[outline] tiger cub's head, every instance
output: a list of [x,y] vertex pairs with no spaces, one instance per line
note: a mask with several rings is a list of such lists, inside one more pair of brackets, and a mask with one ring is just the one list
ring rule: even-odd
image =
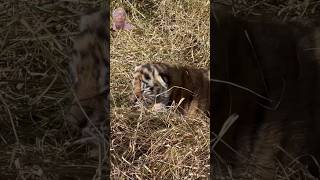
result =
[[161,66],[161,64],[149,63],[141,65],[135,67],[134,73],[133,78],[134,76],[133,83],[133,95],[130,99],[136,105],[142,104],[143,106],[148,107],[157,104],[161,104],[161,106],[168,106],[170,93],[168,89],[169,87],[169,76],[165,72],[165,67]]

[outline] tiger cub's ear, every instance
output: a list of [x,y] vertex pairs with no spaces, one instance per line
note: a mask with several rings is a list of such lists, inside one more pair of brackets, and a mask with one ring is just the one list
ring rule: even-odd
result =
[[157,69],[154,69],[154,78],[160,83],[162,87],[167,88],[168,88],[169,79],[167,75],[163,73],[159,73]]
[[138,71],[141,67],[141,65],[136,65],[134,69],[134,72]]
[[168,75],[163,73],[161,73],[159,74],[163,81],[168,85],[169,85],[170,81],[170,79]]

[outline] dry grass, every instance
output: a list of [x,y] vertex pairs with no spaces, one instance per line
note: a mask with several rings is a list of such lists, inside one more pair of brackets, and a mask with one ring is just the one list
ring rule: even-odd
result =
[[97,160],[90,158],[85,147],[67,145],[74,141],[74,137],[70,134],[64,120],[64,113],[69,105],[71,94],[65,82],[66,78],[66,65],[69,60],[68,50],[72,43],[72,37],[78,33],[78,24],[79,16],[93,8],[100,7],[105,1],[101,0],[81,1],[24,1],[0,1],[0,39],[0,45],[1,49],[0,56],[0,161],[0,179],[79,179],[79,175],[84,179],[92,179],[97,169]]
[[111,82],[112,108],[111,112],[112,128],[111,156],[112,164],[112,179],[207,179],[209,172],[209,119],[203,116],[194,119],[179,117],[176,113],[157,114],[146,110],[141,112],[133,111],[130,106],[128,97],[132,92],[131,82],[134,66],[142,63],[154,61],[184,64],[200,67],[209,67],[209,37],[209,0],[176,1],[168,0],[145,0],[141,1],[112,1],[111,10],[122,5],[127,11],[130,21],[137,29],[133,31],[120,31],[111,33]]

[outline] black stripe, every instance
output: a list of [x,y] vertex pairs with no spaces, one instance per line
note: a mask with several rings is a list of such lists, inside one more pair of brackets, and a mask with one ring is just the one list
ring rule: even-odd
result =
[[143,80],[141,80],[143,83],[147,84],[149,83]]

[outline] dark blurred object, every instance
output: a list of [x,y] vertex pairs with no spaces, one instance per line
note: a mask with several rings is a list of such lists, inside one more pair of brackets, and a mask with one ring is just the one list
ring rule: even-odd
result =
[[[260,16],[235,16],[232,7],[228,8],[214,4],[213,12],[213,28],[210,29],[212,34],[211,44],[214,50],[212,78],[214,82],[212,87],[213,101],[212,99],[213,114],[211,130],[213,140],[211,153],[212,161],[211,167],[215,179],[223,178],[246,179],[255,179],[279,179],[290,173],[290,179],[304,179],[316,179],[310,176],[319,177],[320,148],[319,144],[320,130],[320,105],[320,68],[319,64],[320,54],[318,50],[320,46],[320,34],[318,20],[309,18],[302,22],[288,20],[284,22],[272,16],[264,14]],[[284,167],[280,171],[279,166]]]

